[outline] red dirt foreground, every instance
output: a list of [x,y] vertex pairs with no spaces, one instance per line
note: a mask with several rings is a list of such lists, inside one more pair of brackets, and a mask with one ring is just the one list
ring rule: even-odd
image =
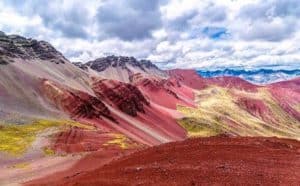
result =
[[274,138],[242,137],[226,137],[220,136],[218,137],[191,139],[184,141],[165,144],[140,151],[111,162],[92,171],[83,172],[72,177],[66,177],[60,180],[49,180],[45,179],[42,181],[29,183],[28,185],[114,185],[213,185],[225,185],[300,185],[300,142],[292,140]]

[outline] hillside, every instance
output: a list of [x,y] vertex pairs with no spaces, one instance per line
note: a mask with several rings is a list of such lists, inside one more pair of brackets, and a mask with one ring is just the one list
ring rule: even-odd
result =
[[[300,103],[299,78],[288,81],[262,86],[255,85],[240,78],[232,77],[206,78],[199,76],[195,70],[183,70],[179,69],[163,71],[147,60],[138,60],[132,57],[116,56],[103,57],[86,63],[72,63],[47,42],[30,39],[19,36],[1,34],[0,39],[0,163],[0,185],[23,182],[47,176],[60,171],[67,171],[59,176],[69,176],[78,172],[96,169],[101,165],[125,154],[165,143],[184,140],[190,137],[204,137],[220,135],[236,136],[274,137],[300,139]],[[96,166],[94,161],[100,162]]]
[[211,138],[205,138],[191,139],[181,142],[175,142],[147,149],[116,160],[95,170],[86,172],[54,181],[40,181],[31,183],[27,185],[36,185],[50,183],[53,185],[101,185],[105,186],[112,185],[208,185],[221,185],[228,183],[235,185],[298,185],[300,177],[297,173],[300,168],[299,152],[300,148],[300,144],[298,141],[269,138],[252,138],[240,137],[236,138],[220,137],[213,137]]

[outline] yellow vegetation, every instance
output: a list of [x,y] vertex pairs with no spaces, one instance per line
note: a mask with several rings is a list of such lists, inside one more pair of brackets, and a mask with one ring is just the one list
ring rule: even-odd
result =
[[205,137],[214,136],[219,134],[222,132],[217,125],[210,125],[209,122],[206,121],[201,119],[202,118],[184,118],[178,121],[181,126],[187,130],[189,138],[190,137]]
[[55,155],[55,151],[48,147],[45,147],[43,150],[44,154],[48,156],[51,156]]
[[78,127],[91,129],[94,127],[90,127],[79,123],[74,121],[64,120],[48,120],[40,119],[42,120],[38,120],[31,122],[33,123],[19,125],[11,124],[0,124],[0,151],[6,152],[12,155],[20,155],[26,152],[27,150],[35,140],[38,133],[43,131],[48,128],[57,127],[76,126]]
[[28,168],[30,165],[30,163],[26,162],[21,162],[23,163],[18,163],[11,166],[8,168],[22,169]]
[[295,110],[300,113],[300,104],[299,104],[295,106]]
[[131,141],[124,135],[122,134],[113,133],[115,134],[112,134],[113,139],[112,139],[108,141],[104,144],[102,145],[106,146],[111,145],[116,145],[120,147],[122,149],[129,149],[131,146],[129,142]]
[[[198,107],[194,108],[179,106],[176,108],[184,114],[186,118],[179,120],[179,124],[187,130],[189,136],[202,136],[200,137],[216,135],[222,133],[229,133],[234,135],[247,136],[269,136],[286,137],[298,139],[300,138],[300,128],[299,130],[300,123],[294,118],[287,114],[273,98],[269,92],[265,88],[261,88],[258,92],[249,92],[212,86],[197,92],[196,102]],[[272,117],[274,118],[274,122],[270,121],[264,121],[261,117],[252,115],[246,110],[237,105],[237,96],[235,95],[243,96],[255,99],[261,99],[266,105],[270,109]]]

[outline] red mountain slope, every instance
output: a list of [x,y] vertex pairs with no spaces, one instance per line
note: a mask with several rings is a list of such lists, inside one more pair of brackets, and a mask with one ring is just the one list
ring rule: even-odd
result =
[[27,185],[38,185],[44,183],[55,185],[204,185],[218,185],[226,183],[232,185],[276,185],[280,184],[289,185],[297,185],[300,179],[300,175],[296,173],[300,172],[300,142],[291,140],[272,138],[242,138],[214,137],[212,138],[192,139],[181,142],[171,143],[147,149],[114,161],[95,170],[86,172],[81,172],[71,177],[65,177],[61,179],[35,182],[28,183]]

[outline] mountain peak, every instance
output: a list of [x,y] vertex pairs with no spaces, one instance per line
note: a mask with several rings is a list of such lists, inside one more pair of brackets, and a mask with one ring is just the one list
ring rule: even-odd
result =
[[57,64],[61,63],[65,63],[67,60],[62,54],[55,49],[52,45],[45,41],[39,41],[34,39],[28,38],[23,37],[18,35],[7,35],[3,32],[0,32],[0,51],[1,61],[7,62],[2,64],[6,64],[9,62],[13,61],[13,58],[19,58],[27,60],[29,59],[33,59],[48,60]]
[[158,70],[160,69],[150,61],[148,60],[137,60],[137,59],[133,57],[123,56],[118,56],[110,55],[112,56],[102,57],[92,61],[87,62],[86,65],[90,67],[90,68],[99,72],[106,70],[109,67],[119,67],[125,69],[129,68],[126,66],[128,65],[138,68],[139,70],[146,71],[147,68],[152,68]]

